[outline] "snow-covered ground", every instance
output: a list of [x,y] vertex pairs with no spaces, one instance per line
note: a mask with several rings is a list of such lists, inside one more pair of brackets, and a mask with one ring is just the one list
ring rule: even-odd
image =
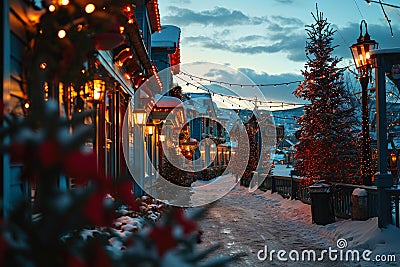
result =
[[[302,266],[316,265],[323,266],[397,266],[400,261],[400,229],[390,226],[386,229],[378,229],[377,224],[377,218],[373,218],[366,221],[357,221],[337,219],[335,223],[324,226],[312,224],[311,219],[311,206],[296,200],[283,199],[280,195],[258,190],[250,194],[247,188],[236,186],[231,192],[219,200],[209,205],[207,215],[199,221],[200,227],[204,232],[201,246],[205,248],[220,242],[222,246],[214,253],[223,254],[246,253],[247,255],[231,266],[279,266],[283,265]],[[264,256],[258,252],[264,249],[266,244],[268,253],[272,250],[284,250],[288,252],[295,249],[300,253],[305,250],[315,250],[318,256],[321,251],[329,248],[338,249],[337,242],[340,238],[345,239],[348,245],[341,251],[354,250],[359,251],[361,256],[363,251],[371,250],[372,254],[368,257],[372,259],[377,255],[395,255],[397,261],[392,263],[331,261],[326,254],[323,262],[298,262],[290,260],[286,262],[278,261],[275,254],[273,262],[268,260],[262,261],[258,259],[257,254]]]

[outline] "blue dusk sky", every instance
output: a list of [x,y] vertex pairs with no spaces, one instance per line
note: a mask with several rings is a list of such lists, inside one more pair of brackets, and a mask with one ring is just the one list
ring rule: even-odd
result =
[[[318,1],[302,0],[251,0],[245,1],[229,0],[159,0],[159,6],[162,25],[172,24],[181,28],[181,63],[202,62],[211,62],[225,65],[237,69],[246,75],[257,84],[282,83],[297,80],[302,80],[301,72],[305,62],[305,49],[306,35],[305,26],[314,22],[311,12],[315,13],[315,6],[317,1],[319,10],[337,31],[334,37],[334,41],[339,47],[335,49],[334,54],[339,57],[344,57],[341,66],[347,66],[353,63],[349,46],[354,43],[359,35],[359,26],[362,19],[366,19],[371,38],[376,40],[381,48],[400,47],[400,9],[386,7],[385,9],[392,24],[394,37],[391,36],[390,29],[378,4],[368,5],[365,0],[322,0]],[[260,88],[267,99],[290,102],[302,102],[291,94],[297,85],[288,86],[266,87]],[[396,1],[388,1],[384,3],[397,4]]]

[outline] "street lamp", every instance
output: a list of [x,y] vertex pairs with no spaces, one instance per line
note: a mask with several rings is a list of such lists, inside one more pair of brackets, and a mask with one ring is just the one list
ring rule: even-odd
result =
[[145,182],[144,178],[145,174],[145,158],[144,135],[143,127],[146,125],[147,116],[146,115],[146,110],[142,109],[135,108],[132,113],[133,113],[133,118],[135,127],[134,128],[134,174],[136,178],[136,183],[134,187],[134,191],[136,196],[143,196],[143,189],[145,186]]
[[105,81],[104,81],[100,79],[97,79],[93,80],[93,100],[96,101],[100,101],[104,92],[105,92]]
[[160,134],[159,136],[159,140],[160,142],[164,142],[166,139],[166,135]]
[[148,173],[151,174],[151,178],[153,176],[152,167],[153,162],[154,164],[153,153],[153,135],[155,130],[155,126],[153,125],[146,125],[145,130],[147,141],[147,154],[150,161],[150,162],[147,163],[148,167]]
[[154,134],[155,126],[153,125],[147,125],[146,127],[146,131],[147,135],[152,136]]
[[[362,180],[364,185],[372,185],[372,177],[373,173],[372,166],[369,132],[369,122],[368,99],[368,86],[371,75],[372,66],[371,51],[378,48],[378,43],[370,38],[367,28],[367,24],[365,20],[362,20],[360,24],[360,35],[355,44],[350,47],[355,64],[360,75],[360,82],[362,89],[362,150],[361,173]],[[365,24],[365,35],[362,35],[362,25]]]
[[105,81],[98,78],[95,79],[90,81],[85,84],[85,96],[88,101],[94,103],[94,104],[98,104],[102,98],[105,91],[106,85]]
[[146,122],[146,113],[145,111],[140,109],[137,109],[133,111],[133,116],[135,125],[141,126],[145,126]]
[[100,103],[106,90],[106,82],[97,76],[94,80],[88,81],[85,85],[85,90],[84,94],[87,99],[87,101],[92,103],[95,112],[94,115],[94,124],[95,136],[93,142],[93,147],[95,151],[98,162],[100,155],[100,141],[103,141],[100,137],[102,134],[102,130],[105,130],[100,126],[102,126],[100,118],[100,111],[99,109]]

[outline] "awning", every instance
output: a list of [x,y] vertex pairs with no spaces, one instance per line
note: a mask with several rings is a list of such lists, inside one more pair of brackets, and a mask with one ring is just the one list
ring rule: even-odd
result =
[[163,96],[159,94],[156,94],[154,97],[155,107],[160,108],[170,108],[172,109],[182,104],[182,101],[179,99],[175,97],[169,96]]
[[182,101],[179,99],[175,97],[169,96],[163,96],[157,93],[154,97],[154,105],[152,110],[150,116],[154,121],[154,119],[161,120],[165,120],[170,113],[176,108],[180,109],[182,110],[181,114],[183,118],[184,114],[184,109],[182,105]]

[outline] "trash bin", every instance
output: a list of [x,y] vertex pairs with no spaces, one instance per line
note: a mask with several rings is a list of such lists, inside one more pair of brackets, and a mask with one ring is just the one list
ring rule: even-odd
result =
[[335,222],[334,208],[333,203],[333,198],[332,193],[331,186],[322,182],[318,182],[308,187],[310,195],[311,200],[312,222],[319,225],[324,225],[329,224]]
[[351,210],[352,220],[366,220],[369,218],[368,209],[368,195],[366,189],[357,188],[353,190],[351,197]]

